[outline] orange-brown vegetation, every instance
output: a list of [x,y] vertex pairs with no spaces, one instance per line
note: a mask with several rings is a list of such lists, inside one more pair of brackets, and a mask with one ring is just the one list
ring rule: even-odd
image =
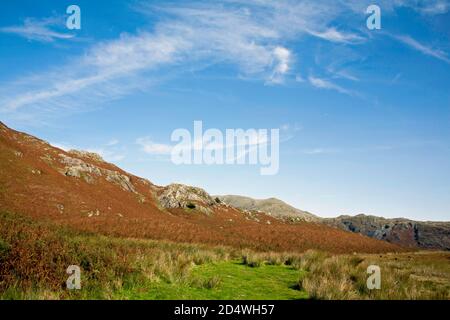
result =
[[234,208],[222,204],[212,208],[212,214],[206,214],[194,209],[165,209],[160,207],[156,197],[161,188],[145,180],[127,173],[113,165],[96,159],[87,157],[82,160],[101,169],[111,170],[127,176],[133,185],[136,192],[126,191],[118,185],[107,180],[102,176],[90,182],[85,179],[65,175],[60,155],[74,156],[31,136],[10,129],[0,123],[0,209],[25,214],[35,219],[49,220],[58,225],[71,227],[79,230],[129,238],[142,238],[191,243],[202,243],[214,245],[227,245],[239,248],[250,248],[258,250],[285,251],[301,252],[312,248],[337,253],[359,252],[374,253],[405,250],[403,248],[384,242],[319,224],[303,222],[294,224],[282,222],[262,213],[250,215]]

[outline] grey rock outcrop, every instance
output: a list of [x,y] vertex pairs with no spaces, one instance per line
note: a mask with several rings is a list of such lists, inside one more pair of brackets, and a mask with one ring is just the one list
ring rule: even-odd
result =
[[196,209],[208,214],[212,213],[212,207],[217,205],[216,201],[203,189],[179,184],[172,184],[163,188],[158,196],[158,200],[160,204],[163,208],[170,209],[180,208],[189,209]]
[[88,183],[92,183],[95,181],[93,176],[102,176],[101,169],[96,166],[90,164],[80,159],[67,156],[64,154],[59,154],[61,163],[64,164],[65,168],[63,173],[67,176],[71,177],[82,178]]
[[107,181],[114,183],[120,186],[123,190],[131,192],[136,193],[136,191],[129,177],[118,172],[110,170],[104,169],[103,170],[104,174]]
[[415,221],[401,218],[391,219],[361,214],[356,216],[349,216],[345,215],[334,218],[323,219],[323,222],[329,225],[337,227],[344,230],[362,234],[374,238],[409,247],[416,247],[424,249],[433,249],[450,250],[450,222],[433,222]]
[[116,184],[126,191],[136,193],[135,188],[132,183],[130,177],[115,171],[98,167],[78,158],[71,157],[64,154],[59,154],[60,158],[60,162],[65,166],[62,172],[65,176],[80,178],[84,179],[86,182],[91,184],[95,182],[95,178],[98,177],[104,176],[107,181]]

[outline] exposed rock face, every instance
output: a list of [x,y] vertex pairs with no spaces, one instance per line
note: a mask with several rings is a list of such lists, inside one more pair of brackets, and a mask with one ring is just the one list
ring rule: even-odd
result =
[[423,222],[404,219],[387,219],[379,217],[363,215],[354,216],[341,216],[336,218],[326,219],[322,220],[327,224],[344,230],[362,234],[374,238],[409,247],[417,247],[425,249],[435,249],[450,250],[450,222]]
[[204,212],[209,214],[212,213],[211,208],[217,204],[215,200],[205,191],[203,189],[184,185],[180,184],[172,184],[164,187],[158,196],[158,199],[161,206],[167,209],[181,208],[188,209],[196,209]]
[[65,169],[63,173],[67,176],[79,178],[83,178],[86,182],[91,183],[95,181],[93,176],[101,176],[102,174],[100,168],[90,164],[80,159],[67,156],[64,154],[59,154],[61,163],[65,165]]
[[130,192],[136,193],[136,191],[129,177],[118,172],[110,170],[104,169],[103,170],[104,174],[105,172],[106,180],[108,181],[117,184],[123,189]]
[[267,214],[276,218],[286,219],[292,221],[300,221],[317,222],[321,219],[308,212],[297,209],[278,199],[274,198],[267,199],[261,200],[254,199],[247,197],[231,195],[226,196],[217,196],[221,201],[231,206],[238,208],[242,210],[263,212]]
[[65,165],[63,172],[66,176],[74,177],[83,179],[88,183],[94,183],[96,177],[104,176],[107,181],[114,183],[118,185],[123,189],[130,192],[137,193],[129,177],[116,171],[111,170],[102,168],[96,166],[86,162],[78,158],[70,157],[64,154],[59,154],[61,163]]

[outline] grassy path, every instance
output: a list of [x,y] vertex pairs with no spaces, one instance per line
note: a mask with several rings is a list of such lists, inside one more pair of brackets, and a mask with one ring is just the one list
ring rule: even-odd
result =
[[220,299],[281,299],[285,300],[296,299],[303,299],[307,298],[306,292],[297,289],[296,286],[301,273],[299,271],[287,266],[281,265],[264,265],[253,268],[242,264],[239,262],[223,262],[198,266],[193,269],[188,281],[182,284],[172,284],[161,281],[150,283],[146,289],[125,291],[121,293],[120,298],[131,299]]

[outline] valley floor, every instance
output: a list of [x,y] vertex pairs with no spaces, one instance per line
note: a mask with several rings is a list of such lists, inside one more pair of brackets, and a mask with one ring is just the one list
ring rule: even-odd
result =
[[[118,238],[78,231],[43,221],[38,222],[28,217],[7,212],[0,212],[0,299],[284,299],[450,299],[450,252],[426,252],[334,255],[323,252],[310,250],[303,252],[258,252],[247,249],[146,240]],[[81,269],[81,290],[66,290],[66,270],[69,265],[78,265]],[[369,290],[366,285],[368,265],[381,267],[381,290]]]

